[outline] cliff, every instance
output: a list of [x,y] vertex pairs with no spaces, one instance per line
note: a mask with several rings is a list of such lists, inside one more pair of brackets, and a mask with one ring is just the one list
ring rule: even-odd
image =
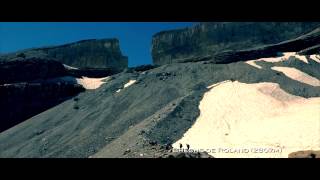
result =
[[[320,32],[320,27],[311,32],[294,39],[271,45],[269,45],[248,49],[244,50],[232,51],[226,51],[220,52],[208,57],[208,59],[211,58],[210,61],[214,63],[219,63],[223,64],[235,62],[240,61],[244,61],[250,59],[254,59],[270,57],[275,57],[279,55],[279,53],[286,52],[296,52],[299,54],[308,55],[315,54],[319,52]],[[198,61],[202,61],[203,59],[198,59]],[[185,60],[186,63],[190,60]]]
[[7,61],[34,57],[38,58],[47,59],[53,59],[67,65],[79,68],[112,68],[120,71],[128,67],[128,58],[121,53],[119,42],[117,39],[104,39],[98,40],[94,39],[92,40],[84,40],[64,45],[47,47],[30,49],[4,55],[0,56],[0,60]]
[[311,31],[320,26],[320,22],[214,22],[208,22],[206,23],[201,23],[192,27],[178,30],[165,31],[155,34],[152,41],[152,51],[153,63],[156,65],[160,65],[178,62],[180,62],[184,59],[189,58],[195,58],[202,56],[212,55],[224,51],[233,51],[246,49],[266,45],[280,43],[280,42],[295,38]]

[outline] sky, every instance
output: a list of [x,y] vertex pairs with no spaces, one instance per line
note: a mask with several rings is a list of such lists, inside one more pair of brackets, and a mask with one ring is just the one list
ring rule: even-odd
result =
[[139,65],[148,64],[152,64],[151,49],[151,45],[152,35],[160,31],[181,28],[192,26],[195,22],[83,22],[79,23],[71,22],[11,22],[0,22],[0,53],[6,53],[29,48],[56,45],[60,45],[81,40],[87,39],[118,38],[120,42],[120,47],[123,55],[129,56],[129,67],[133,67]]

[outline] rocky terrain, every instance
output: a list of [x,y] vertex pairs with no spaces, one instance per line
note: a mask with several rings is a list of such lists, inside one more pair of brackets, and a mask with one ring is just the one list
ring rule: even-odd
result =
[[85,40],[63,45],[57,46],[46,47],[29,49],[3,55],[0,56],[0,61],[6,61],[23,59],[30,58],[53,59],[69,66],[80,68],[111,68],[114,70],[120,71],[128,67],[128,58],[121,53],[119,42],[117,39],[101,39],[99,40],[93,39],[91,40]]
[[[320,126],[320,115],[317,111],[320,104],[320,76],[319,31],[317,23],[269,23],[242,23],[204,23],[190,29],[158,33],[154,36],[153,47],[154,65],[149,65],[127,69],[119,73],[110,73],[96,88],[82,92],[43,112],[32,117],[0,134],[0,157],[13,157],[44,158],[48,157],[95,158],[179,158],[240,157],[315,157],[320,148],[319,130]],[[213,152],[211,148],[225,148],[238,147],[239,144],[247,146],[242,148],[257,148],[281,149],[281,151],[259,154],[228,154],[226,149],[221,153]],[[220,50],[221,42],[216,45],[217,37],[227,47],[225,52]],[[74,73],[77,69],[68,64],[64,71]],[[190,43],[191,50],[181,49],[186,43]],[[231,39],[225,39],[220,34],[233,35]],[[195,151],[184,153],[178,152],[185,148]],[[251,42],[246,45],[242,44],[244,38]],[[184,59],[175,63],[175,58]],[[206,152],[197,153],[200,148]],[[62,81],[71,82],[68,78]]]

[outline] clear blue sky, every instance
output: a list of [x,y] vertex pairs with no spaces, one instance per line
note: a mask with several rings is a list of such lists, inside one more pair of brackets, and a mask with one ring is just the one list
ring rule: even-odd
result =
[[12,52],[23,49],[37,47],[53,45],[58,45],[72,42],[80,40],[96,38],[96,39],[105,38],[119,38],[121,49],[123,54],[129,57],[129,66],[134,66],[144,64],[149,64],[152,62],[151,53],[151,41],[152,35],[160,31],[186,27],[191,26],[196,23],[186,22],[138,22],[140,23],[132,22],[127,23],[123,22],[119,23],[115,22],[112,23],[108,22],[91,22],[85,23],[61,22],[57,23],[51,22],[26,22],[22,23],[18,22],[10,23],[4,23],[0,22],[0,53],[5,53]]

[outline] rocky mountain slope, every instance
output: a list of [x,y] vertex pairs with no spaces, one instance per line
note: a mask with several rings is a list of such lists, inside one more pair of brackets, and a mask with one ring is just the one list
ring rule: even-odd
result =
[[57,46],[29,49],[3,55],[0,56],[0,113],[1,117],[0,126],[0,132],[5,130],[66,100],[87,89],[93,89],[99,86],[104,78],[113,74],[118,73],[127,68],[128,64],[128,58],[121,53],[118,39],[102,39],[100,40],[85,40],[73,43]]
[[295,38],[313,30],[320,25],[320,22],[216,22],[214,23],[208,22],[206,23],[201,23],[193,27],[184,29],[160,32],[153,36],[152,45],[152,55],[154,64],[161,65],[169,63],[180,62],[187,58],[196,58],[199,56],[213,55],[222,51],[231,50],[232,51],[258,47],[264,45],[279,43],[283,41]]
[[122,55],[120,48],[119,41],[116,39],[103,39],[97,40],[93,39],[91,40],[85,40],[63,45],[39,48],[30,49],[4,55],[0,56],[0,61],[7,61],[28,58],[53,59],[69,66],[80,68],[111,68],[120,71],[128,67],[128,58]]
[[[311,32],[285,41],[249,49],[218,52],[211,56],[197,54],[180,63],[168,63],[165,59],[162,65],[132,68],[117,74],[110,74],[97,88],[80,93],[75,97],[49,109],[5,131],[0,134],[0,157],[75,157],[82,158],[123,157],[127,158],[156,157],[210,157],[299,157],[303,156],[318,157],[314,153],[320,150],[320,115],[318,111],[320,107],[320,60],[318,35],[318,29]],[[179,151],[188,151],[188,149],[196,154],[179,154]],[[195,151],[206,151],[203,155]]]
[[54,106],[59,104],[64,101],[71,98],[86,89],[93,89],[100,86],[99,85],[104,78],[118,72],[119,71],[111,68],[75,68],[64,65],[57,61],[48,59],[36,58],[25,58],[22,60],[18,60],[4,61],[0,62],[0,113],[1,117],[0,124],[0,132],[1,132],[17,124]]

